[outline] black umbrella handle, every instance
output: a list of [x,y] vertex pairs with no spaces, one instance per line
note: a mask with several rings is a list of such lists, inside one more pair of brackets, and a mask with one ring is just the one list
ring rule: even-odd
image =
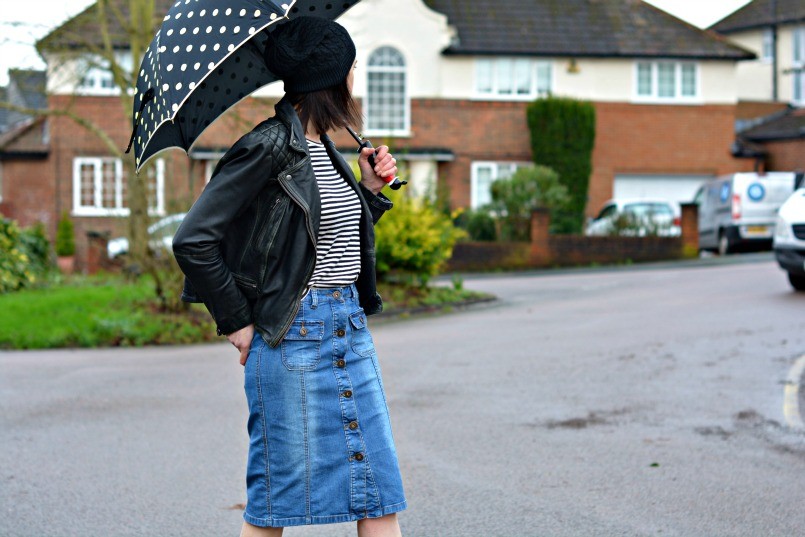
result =
[[[369,140],[361,138],[360,136],[351,129],[347,128],[348,131],[354,139],[358,142],[359,146],[358,153],[362,153],[363,149],[368,148],[373,148],[372,144]],[[397,177],[392,176],[387,178],[382,178],[389,186],[393,190],[398,190],[403,186],[408,184],[408,182],[401,180]],[[374,169],[376,162],[375,158],[376,152],[368,157],[369,164]]]

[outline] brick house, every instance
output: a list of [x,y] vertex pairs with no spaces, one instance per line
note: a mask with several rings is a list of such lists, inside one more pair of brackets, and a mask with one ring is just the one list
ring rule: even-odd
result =
[[[532,161],[525,112],[528,103],[549,93],[594,101],[598,120],[587,211],[591,215],[611,196],[660,196],[689,201],[700,182],[716,174],[751,169],[754,161],[731,156],[738,91],[736,77],[739,63],[756,57],[750,52],[638,0],[567,0],[562,2],[511,0],[363,0],[340,19],[357,41],[359,68],[354,94],[361,100],[366,120],[362,131],[375,142],[392,146],[414,193],[434,192],[437,182],[448,191],[453,207],[479,207],[488,200],[491,182]],[[60,210],[68,210],[76,223],[80,264],[87,230],[124,234],[123,216],[127,213],[122,167],[96,138],[63,117],[49,118],[48,158],[35,174],[6,177],[6,183],[18,182],[38,191],[39,202],[9,200],[9,215],[26,223],[38,218],[53,226]],[[51,108],[66,108],[97,123],[122,147],[128,142],[130,120],[107,71],[82,57],[75,35],[93,35],[93,5],[40,41],[39,49],[48,63],[48,94]],[[161,154],[151,175],[153,216],[186,209],[204,186],[217,159],[243,132],[273,112],[271,105],[282,95],[281,83],[262,88],[209,128],[190,151],[189,158],[179,151]],[[133,63],[113,19],[112,32],[123,66]],[[341,134],[335,140],[346,155],[355,152],[354,141]],[[166,11],[171,1],[156,0],[158,12]]]
[[805,3],[801,0],[754,0],[713,25],[711,29],[756,54],[756,59],[739,63],[736,73],[739,103],[738,112],[736,153],[753,153],[764,162],[768,170],[805,171]]
[[[49,156],[49,150],[47,122],[16,110],[4,108],[0,108],[0,213],[8,215],[14,212],[14,203],[33,208],[42,201],[36,189],[27,187],[36,183],[36,174],[40,173]],[[0,88],[0,100],[23,109],[37,110],[47,108],[47,97],[45,91],[45,72],[32,70],[10,69],[8,86]],[[48,222],[51,215],[31,210],[33,219]]]

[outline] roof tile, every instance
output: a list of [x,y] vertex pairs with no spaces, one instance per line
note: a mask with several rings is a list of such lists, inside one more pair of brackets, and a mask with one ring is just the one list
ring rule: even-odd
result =
[[805,21],[805,0],[776,0],[777,13],[775,18],[773,11],[775,0],[754,0],[711,26],[710,29],[720,33],[725,34],[770,26],[776,20],[778,24],[792,23]]
[[462,0],[425,0],[429,7],[446,15],[449,23],[458,29],[458,40],[444,52],[456,54],[490,54],[597,57],[649,57],[738,60],[755,58],[754,54],[729,42],[714,33],[702,30],[640,0],[474,0],[470,2]]

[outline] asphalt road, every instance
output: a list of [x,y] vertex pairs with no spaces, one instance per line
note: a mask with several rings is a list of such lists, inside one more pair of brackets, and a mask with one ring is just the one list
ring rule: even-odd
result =
[[[498,294],[500,302],[452,315],[373,325],[410,507],[399,516],[405,536],[797,536],[805,533],[805,432],[787,425],[784,395],[788,373],[805,352],[805,295],[791,292],[783,275],[770,260],[754,263],[535,275],[485,277],[466,280],[466,286]],[[247,443],[241,369],[232,348],[225,344],[178,348],[0,353],[0,537],[221,536],[239,534]],[[286,529],[287,536],[354,536],[354,524]]]

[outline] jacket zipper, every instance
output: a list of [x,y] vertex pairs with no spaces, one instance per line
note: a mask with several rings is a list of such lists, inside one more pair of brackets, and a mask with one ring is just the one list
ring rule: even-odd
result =
[[317,239],[314,234],[310,221],[310,213],[309,209],[305,204],[303,200],[297,196],[289,189],[285,183],[285,176],[299,168],[311,159],[308,157],[304,157],[301,161],[290,168],[282,172],[279,178],[280,185],[289,197],[295,201],[302,209],[306,218],[306,226],[310,238],[315,250],[317,243]]
[[272,214],[276,208],[279,204],[282,198],[278,197],[273,204],[268,214],[268,220],[263,228],[260,233],[255,244],[256,248],[257,247],[262,244],[263,239],[268,231],[268,225],[271,219]]
[[310,221],[310,214],[309,210],[300,198],[299,198],[289,189],[285,183],[285,176],[290,172],[299,168],[311,158],[306,157],[292,167],[282,173],[279,179],[280,185],[289,197],[295,201],[304,212],[306,221],[306,227],[310,238],[314,248],[314,254],[306,274],[305,283],[301,291],[297,293],[293,313],[289,317],[285,325],[272,342],[270,346],[275,347],[280,342],[290,327],[299,310],[301,299],[306,289],[315,267],[317,242],[316,238],[314,235]]

